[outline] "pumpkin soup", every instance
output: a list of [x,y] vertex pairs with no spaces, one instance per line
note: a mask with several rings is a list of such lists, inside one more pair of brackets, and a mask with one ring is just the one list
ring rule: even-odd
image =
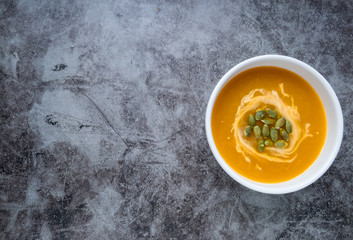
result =
[[211,125],[213,137],[217,148],[224,160],[239,174],[251,180],[264,183],[277,183],[289,180],[301,174],[313,163],[320,153],[325,142],[327,129],[326,118],[323,105],[317,93],[303,78],[293,72],[277,67],[257,67],[245,71],[237,75],[222,88],[215,102],[212,112]]

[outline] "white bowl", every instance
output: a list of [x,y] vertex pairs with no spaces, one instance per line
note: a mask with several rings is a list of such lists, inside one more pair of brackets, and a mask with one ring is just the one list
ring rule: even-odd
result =
[[[259,192],[273,194],[281,194],[288,193],[300,190],[313,183],[324,174],[333,162],[340,148],[343,134],[343,119],[341,107],[337,97],[332,88],[324,77],[317,71],[313,68],[299,60],[290,57],[278,55],[263,55],[246,60],[238,64],[228,71],[219,81],[212,93],[207,106],[205,123],[207,139],[212,152],[221,167],[235,180],[246,187]],[[217,97],[224,85],[236,75],[248,69],[261,66],[273,66],[283,68],[291,71],[299,75],[307,81],[314,89],[320,97],[325,110],[327,121],[327,137],[321,153],[312,165],[308,169],[298,176],[285,182],[271,184],[256,182],[248,179],[239,174],[230,167],[221,156],[216,147],[213,137],[211,127],[211,117],[214,104]]]

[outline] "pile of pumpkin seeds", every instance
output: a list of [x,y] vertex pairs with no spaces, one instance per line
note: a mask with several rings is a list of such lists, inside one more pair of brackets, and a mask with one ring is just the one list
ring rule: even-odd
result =
[[279,116],[277,112],[272,109],[268,108],[265,110],[260,110],[255,113],[255,116],[252,114],[249,115],[248,122],[250,124],[245,127],[244,134],[245,137],[250,137],[252,132],[253,132],[257,141],[257,147],[260,152],[263,152],[265,146],[270,146],[273,144],[278,148],[285,148],[290,140],[290,135],[292,132],[292,126],[290,122],[283,117]]

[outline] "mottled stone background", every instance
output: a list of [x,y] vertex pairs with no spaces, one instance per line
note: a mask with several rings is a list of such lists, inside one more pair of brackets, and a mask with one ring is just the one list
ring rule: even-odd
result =
[[[2,0],[0,4],[0,239],[353,239],[353,150],[352,146],[353,80],[353,1],[347,1],[162,1],[14,1]],[[270,53],[292,56],[310,64],[326,77],[337,94],[342,106],[345,122],[345,133],[341,149],[336,160],[326,174],[315,183],[300,192],[283,195],[267,195],[248,190],[234,181],[220,168],[209,149],[204,130],[204,118],[207,101],[218,80],[231,67],[247,58]]]

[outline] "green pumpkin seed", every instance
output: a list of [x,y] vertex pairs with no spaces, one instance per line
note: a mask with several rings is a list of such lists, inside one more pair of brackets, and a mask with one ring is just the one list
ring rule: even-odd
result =
[[255,119],[253,114],[250,114],[249,117],[248,121],[250,126],[253,127],[255,126]]
[[270,133],[270,137],[273,142],[276,142],[278,139],[278,134],[277,130],[273,127],[272,126]]
[[274,120],[268,119],[262,119],[261,122],[266,123],[264,124],[272,125],[274,122]]
[[256,120],[262,120],[265,116],[265,111],[260,110],[256,112],[255,117]]
[[278,115],[276,111],[269,108],[266,109],[267,115],[271,118],[277,118],[278,116]]
[[289,135],[286,130],[282,129],[280,130],[280,134],[283,139],[284,140],[288,142],[289,140]]
[[287,143],[283,140],[278,140],[275,144],[275,146],[279,148],[283,148],[286,147]]
[[262,137],[261,136],[258,142],[258,150],[261,152],[263,152],[265,145],[264,146],[264,141]]
[[262,129],[262,133],[263,137],[269,137],[269,131],[270,133],[268,125],[266,124],[265,123]]
[[261,129],[257,124],[254,128],[254,134],[256,138],[257,138],[261,136]]
[[244,136],[246,137],[250,137],[251,133],[252,130],[250,126],[246,126],[244,132]]
[[278,129],[282,127],[285,123],[285,118],[283,117],[279,119],[278,119],[275,124],[275,128]]
[[265,147],[266,146],[269,146],[272,142],[270,139],[266,139],[264,142]]
[[286,130],[289,134],[292,132],[292,126],[290,122],[291,121],[286,120],[285,126]]

